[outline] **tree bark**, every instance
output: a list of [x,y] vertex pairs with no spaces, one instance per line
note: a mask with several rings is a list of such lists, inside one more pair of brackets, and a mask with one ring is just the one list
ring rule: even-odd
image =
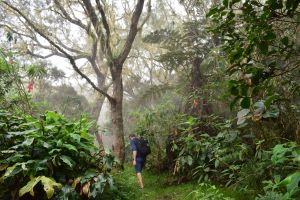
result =
[[200,70],[200,66],[203,60],[204,59],[202,59],[198,57],[197,57],[193,60],[192,73],[191,71],[192,79],[191,83],[192,89],[192,90],[199,89],[200,89],[203,84],[203,77]]
[[123,99],[123,92],[122,71],[122,66],[114,64],[111,68],[110,66],[111,71],[113,87],[113,96],[111,97],[115,100],[110,102],[111,106],[112,132],[112,148],[114,155],[118,158],[119,158],[120,163],[123,164],[125,160],[125,145],[124,140],[123,119],[122,107]]
[[[104,102],[105,98],[101,96],[102,97],[98,97],[97,100],[97,104],[96,111],[94,112],[98,113],[97,119],[97,123],[99,120],[101,112]],[[99,130],[94,134],[96,134],[96,138],[98,142],[98,143],[101,147],[103,144],[103,142],[101,138],[101,133]],[[96,124],[99,125],[98,123]]]
[[[191,92],[196,91],[194,90],[199,90],[202,88],[206,81],[204,76],[201,72],[201,71],[200,67],[203,60],[202,58],[196,57],[193,61],[191,75],[192,79],[191,80]],[[212,113],[211,108],[207,101],[205,94],[202,98],[203,99],[194,99],[194,104],[192,107],[192,109],[189,109],[189,114],[198,116],[199,115],[208,115]],[[187,106],[190,108],[190,105]]]

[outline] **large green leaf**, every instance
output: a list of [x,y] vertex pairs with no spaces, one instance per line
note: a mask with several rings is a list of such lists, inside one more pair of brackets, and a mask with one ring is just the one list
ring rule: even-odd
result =
[[298,185],[300,181],[300,171],[297,171],[292,174],[291,174],[285,178],[285,179],[280,182],[279,185],[284,186],[288,187],[287,188],[287,191],[293,193],[298,189]]
[[32,144],[34,140],[34,138],[28,138],[21,144],[24,146],[28,146],[32,145]]
[[70,157],[63,155],[61,155],[60,158],[62,161],[72,168],[75,163]]
[[73,145],[69,144],[63,144],[62,147],[64,147],[68,149],[69,150],[73,151],[78,152],[77,148]]
[[53,121],[51,120],[58,121],[61,117],[59,115],[54,112],[50,111],[49,110],[46,114],[46,117],[47,121]]
[[80,141],[81,136],[78,134],[70,134],[70,137],[74,139],[76,141],[77,141],[78,144]]
[[40,176],[38,177],[32,178],[28,183],[19,190],[19,197],[21,197],[25,194],[29,192],[31,196],[34,196],[34,188],[41,180],[41,182],[44,187],[44,191],[46,192],[47,196],[48,200],[49,199],[53,196],[54,192],[54,187],[56,187],[60,189],[62,186],[62,185],[58,183],[54,180],[50,178],[44,176]]
[[241,104],[240,104],[242,108],[246,109],[250,107],[251,101],[250,97],[244,97],[241,102]]
[[53,196],[54,192],[54,187],[56,187],[60,189],[61,189],[62,185],[56,182],[53,179],[43,176],[42,175],[40,179],[41,181],[44,186],[44,191],[46,192],[47,196],[48,200],[49,199]]
[[12,177],[16,175],[17,174],[18,174],[23,170],[21,166],[22,166],[23,163],[17,163],[12,166],[7,168],[4,174],[0,179],[0,183],[4,181],[6,179],[10,177]]
[[193,160],[192,156],[188,155],[190,156],[187,156],[186,160],[187,159],[186,161],[189,166],[191,166],[193,164]]
[[13,132],[8,132],[9,135],[17,136],[22,135],[26,135],[30,133],[36,132],[38,129],[32,129],[30,130],[23,131]]
[[2,182],[13,172],[17,165],[18,164],[16,164],[12,166],[7,168],[4,174],[0,179],[0,182]]

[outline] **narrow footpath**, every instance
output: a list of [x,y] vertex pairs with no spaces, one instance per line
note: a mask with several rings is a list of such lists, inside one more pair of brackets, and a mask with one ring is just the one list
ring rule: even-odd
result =
[[114,177],[119,184],[121,184],[122,190],[128,191],[126,195],[129,199],[134,200],[194,200],[198,199],[217,200],[226,200],[241,199],[240,195],[233,193],[226,189],[222,189],[222,192],[218,189],[207,188],[196,183],[184,183],[177,185],[171,185],[166,184],[167,180],[167,176],[165,175],[158,176],[148,171],[147,170],[143,171],[144,189],[139,189],[137,185],[137,180],[133,168],[130,166],[125,166],[125,171],[114,172]]

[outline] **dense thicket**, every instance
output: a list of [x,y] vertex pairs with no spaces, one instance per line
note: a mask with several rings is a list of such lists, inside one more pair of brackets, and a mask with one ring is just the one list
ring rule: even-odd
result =
[[[181,1],[188,11],[194,18],[173,30],[158,30],[145,38],[146,42],[157,43],[167,50],[158,58],[166,66],[174,68],[182,78],[177,80],[178,95],[188,96],[183,103],[187,109],[183,109],[173,101],[165,102],[139,113],[136,123],[137,132],[145,135],[157,143],[163,138],[165,142],[151,158],[158,162],[150,162],[153,168],[159,168],[163,156],[173,175],[177,178],[176,182],[188,180],[209,181],[251,194],[248,198],[267,199],[296,199],[299,194],[299,123],[299,66],[299,1],[228,1],[224,0],[210,9],[205,20],[201,16],[204,5],[198,1]],[[201,63],[195,64],[195,58],[200,58]],[[208,25],[210,29],[203,29],[204,24]],[[180,80],[188,80],[188,82],[180,82]],[[195,71],[195,65],[200,72]]]

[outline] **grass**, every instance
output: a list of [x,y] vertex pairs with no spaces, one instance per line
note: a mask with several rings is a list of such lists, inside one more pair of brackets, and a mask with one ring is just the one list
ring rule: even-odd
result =
[[177,200],[184,199],[194,188],[195,190],[195,185],[191,183],[176,185],[178,186],[165,186],[166,176],[164,175],[158,176],[146,170],[142,173],[144,184],[144,189],[139,189],[138,187],[136,175],[134,170],[132,166],[125,166],[125,171],[114,172],[114,177],[119,184],[122,184],[120,189],[124,191],[128,191],[126,195],[130,198],[128,199],[137,200]]
[[[144,184],[144,189],[139,189],[138,186],[136,176],[134,170],[132,166],[125,166],[125,170],[123,171],[114,172],[114,177],[120,186],[120,191],[126,191],[125,195],[128,199],[133,200],[184,200],[209,199],[214,200],[214,197],[208,197],[207,193],[209,193],[212,191],[207,189],[207,186],[199,186],[199,184],[190,182],[188,183],[183,183],[179,185],[175,185],[169,186],[165,184],[167,180],[167,175],[162,175],[158,176],[146,170],[142,173]],[[227,199],[224,197],[231,197],[231,199],[245,199],[245,196],[232,191],[232,190],[225,188],[216,188],[220,191],[222,198],[216,198],[219,199]],[[200,193],[201,198],[193,198],[193,195],[189,194],[195,190],[198,194]]]

